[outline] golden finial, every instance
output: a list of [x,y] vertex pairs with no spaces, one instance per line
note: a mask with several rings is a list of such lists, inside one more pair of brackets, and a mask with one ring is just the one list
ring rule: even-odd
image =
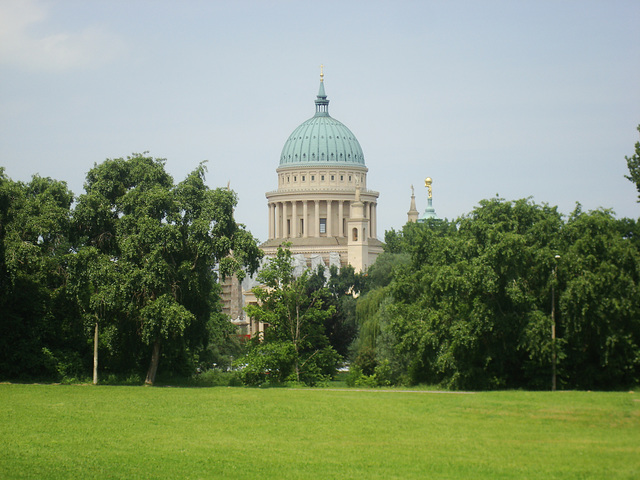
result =
[[432,179],[429,177],[428,176],[425,180],[425,186],[428,190],[428,198],[432,198],[432,186],[431,188],[432,183]]
[[323,82],[324,76],[323,69],[323,65],[322,63],[320,67],[321,71],[320,76],[320,81]]

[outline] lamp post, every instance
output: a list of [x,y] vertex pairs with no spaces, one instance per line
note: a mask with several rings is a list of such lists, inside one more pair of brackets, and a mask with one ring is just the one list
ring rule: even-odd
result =
[[551,289],[552,297],[551,316],[552,324],[551,328],[552,350],[552,385],[551,390],[556,392],[556,365],[557,361],[556,340],[556,332],[555,309],[555,285],[557,278],[557,263],[560,258],[560,255],[555,255],[554,260],[555,262],[553,270],[553,275]]

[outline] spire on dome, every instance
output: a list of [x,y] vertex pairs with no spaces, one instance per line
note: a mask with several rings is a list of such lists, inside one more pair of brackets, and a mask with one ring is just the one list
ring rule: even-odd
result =
[[328,106],[329,102],[326,95],[324,87],[324,80],[323,65],[321,65],[320,82],[319,92],[315,101],[316,107],[316,112],[315,116],[329,116],[328,111]]

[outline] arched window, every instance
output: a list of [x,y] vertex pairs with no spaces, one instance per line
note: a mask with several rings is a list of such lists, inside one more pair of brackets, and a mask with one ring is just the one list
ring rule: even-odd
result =
[[352,233],[353,241],[358,241],[358,229],[354,227]]

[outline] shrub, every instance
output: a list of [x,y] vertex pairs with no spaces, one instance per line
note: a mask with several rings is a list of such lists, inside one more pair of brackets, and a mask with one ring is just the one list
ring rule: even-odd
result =
[[45,368],[54,375],[57,380],[63,383],[75,383],[86,377],[86,373],[81,356],[77,351],[67,350],[57,350],[53,351],[43,346],[42,351],[44,359]]
[[333,347],[329,346],[312,353],[304,360],[300,362],[300,380],[309,386],[314,386],[328,381],[334,376],[340,363],[342,358]]
[[292,343],[284,341],[279,342],[275,342],[261,343],[255,346],[249,351],[245,357],[236,361],[234,365],[240,369],[239,375],[245,385],[261,385],[266,383],[273,384],[281,384],[285,382],[293,371],[295,359],[295,351]]
[[362,370],[358,365],[352,365],[346,381],[348,387],[366,387],[371,388],[385,386],[390,386],[392,383],[392,371],[388,360],[384,360],[380,365],[376,366],[372,375],[365,375]]

